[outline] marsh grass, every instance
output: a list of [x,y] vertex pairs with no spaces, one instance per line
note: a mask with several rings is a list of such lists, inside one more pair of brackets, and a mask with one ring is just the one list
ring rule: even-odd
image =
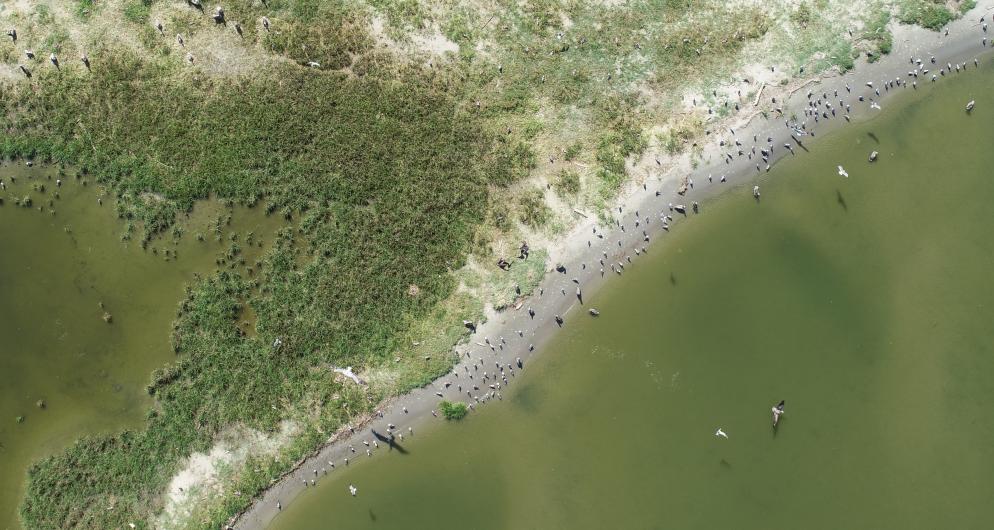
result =
[[[148,388],[156,399],[144,429],[85,439],[32,466],[21,517],[28,528],[119,528],[133,522],[144,528],[160,506],[160,494],[186,455],[208,449],[219,432],[235,423],[271,432],[279,421],[310,403],[309,430],[330,432],[355,414],[366,412],[389,391],[402,391],[424,383],[450,367],[453,359],[439,356],[437,365],[408,370],[393,385],[350,392],[318,367],[329,363],[363,368],[384,363],[402,349],[416,322],[460,321],[466,309],[437,312],[456,286],[446,271],[460,268],[475,226],[480,222],[489,186],[510,184],[528,170],[514,165],[529,158],[513,151],[521,145],[494,139],[476,118],[458,111],[461,87],[457,79],[398,70],[359,77],[282,65],[261,78],[217,80],[164,63],[144,61],[123,49],[91,53],[102,65],[87,77],[56,72],[40,72],[30,84],[20,83],[0,96],[9,113],[7,132],[0,145],[3,156],[74,165],[115,193],[118,215],[141,228],[143,243],[165,236],[179,213],[188,211],[196,200],[210,196],[251,206],[265,201],[274,214],[296,221],[278,236],[254,280],[226,268],[190,287],[171,334],[178,361],[155,372]],[[266,478],[247,475],[244,501],[227,500],[217,513],[223,519],[271,479],[293,459],[267,466]],[[246,304],[257,314],[256,338],[240,333],[237,322]],[[304,452],[321,441],[317,435],[304,435],[296,443]],[[238,262],[240,242],[230,241],[226,261]],[[448,330],[442,337],[454,342],[460,334]],[[408,295],[410,285],[417,285],[417,296]]]

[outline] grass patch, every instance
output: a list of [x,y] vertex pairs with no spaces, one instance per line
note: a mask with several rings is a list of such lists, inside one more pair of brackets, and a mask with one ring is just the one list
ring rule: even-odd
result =
[[149,24],[150,14],[151,0],[130,0],[123,6],[123,15],[126,20],[136,24]]
[[905,24],[915,24],[936,31],[940,30],[955,18],[954,13],[946,6],[946,2],[942,0],[902,0],[898,9],[898,20]]
[[442,412],[445,419],[452,421],[457,421],[462,419],[468,415],[468,408],[466,404],[460,402],[456,403],[445,401],[441,401],[439,407]]
[[880,9],[870,14],[866,20],[864,29],[861,35],[862,40],[867,43],[869,47],[866,51],[869,62],[874,62],[884,55],[889,54],[893,46],[893,36],[887,27],[890,21],[890,13],[884,9]]
[[704,123],[699,117],[693,116],[689,116],[674,123],[664,132],[658,135],[658,142],[668,154],[675,155],[684,152],[688,144],[700,135],[704,130]]
[[521,222],[526,225],[533,228],[540,228],[546,225],[550,220],[552,213],[545,200],[544,195],[541,189],[534,187],[526,190],[520,195],[518,207],[518,215]]
[[95,0],[75,0],[74,13],[80,18],[85,20],[91,16],[95,7]]
[[574,142],[567,147],[564,151],[563,158],[567,161],[571,161],[575,160],[582,151],[583,145],[581,142]]
[[552,184],[552,186],[558,195],[564,198],[573,198],[577,196],[581,189],[580,177],[576,171],[569,169],[563,169],[558,172]]

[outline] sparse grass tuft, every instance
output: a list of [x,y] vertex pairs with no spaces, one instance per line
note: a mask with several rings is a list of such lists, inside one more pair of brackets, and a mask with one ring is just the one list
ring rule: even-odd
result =
[[573,198],[579,193],[581,188],[580,177],[576,171],[568,169],[562,169],[556,176],[552,186],[558,195],[564,198]]

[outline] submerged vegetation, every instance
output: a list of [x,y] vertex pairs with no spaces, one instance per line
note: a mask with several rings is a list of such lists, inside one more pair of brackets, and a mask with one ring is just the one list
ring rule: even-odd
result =
[[[222,434],[238,427],[271,434],[287,421],[300,427],[292,443],[273,456],[252,455],[215,497],[207,500],[189,526],[217,529],[304,454],[387,397],[427,383],[450,368],[454,358],[446,353],[465,333],[461,320],[479,320],[485,303],[499,309],[528,294],[543,274],[547,254],[538,248],[506,272],[488,266],[529,234],[561,230],[564,213],[549,205],[551,196],[602,212],[631,179],[631,167],[646,153],[686,154],[720,117],[733,115],[753,94],[719,90],[737,65],[776,53],[785,70],[852,68],[855,50],[836,14],[846,3],[802,2],[795,8],[731,7],[717,0],[690,2],[635,1],[628,5],[546,0],[497,7],[455,3],[289,0],[225,6],[229,23],[214,24],[208,15],[179,2],[129,0],[74,3],[70,11],[41,2],[32,12],[1,15],[21,36],[0,43],[0,58],[9,72],[0,95],[3,110],[0,155],[78,167],[78,177],[105,185],[123,222],[123,237],[153,248],[157,238],[184,236],[177,219],[207,197],[260,209],[287,220],[271,249],[247,270],[222,267],[188,287],[169,337],[178,359],[153,373],[147,391],[156,399],[143,429],[84,439],[32,467],[20,516],[28,528],[149,528],[163,508],[166,487],[192,453],[208,451]],[[874,2],[859,37],[878,54],[890,51],[890,3]],[[896,16],[931,27],[935,15],[927,0],[905,0]],[[368,388],[336,380],[328,366],[351,366],[370,377]],[[65,60],[60,70],[43,62],[49,54],[88,55],[92,67]],[[39,58],[25,61],[32,74],[27,78],[16,68],[28,46],[37,47]],[[441,403],[446,419],[466,415],[466,404]],[[237,261],[247,241],[230,241],[227,262]],[[706,86],[707,100],[685,113],[686,101]],[[798,44],[785,55],[779,45],[786,34]],[[246,311],[255,316],[251,334],[240,326]],[[221,236],[212,232],[189,234],[199,240]],[[31,197],[9,199],[31,207]]]

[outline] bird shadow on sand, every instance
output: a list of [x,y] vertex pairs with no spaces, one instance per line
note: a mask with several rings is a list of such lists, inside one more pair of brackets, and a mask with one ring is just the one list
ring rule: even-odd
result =
[[878,137],[872,132],[867,132],[867,136],[871,139],[877,144],[880,144],[880,141]]
[[841,193],[841,191],[837,190],[836,193],[836,198],[837,202],[842,208],[845,212],[848,212],[848,208],[847,203],[844,197]]

